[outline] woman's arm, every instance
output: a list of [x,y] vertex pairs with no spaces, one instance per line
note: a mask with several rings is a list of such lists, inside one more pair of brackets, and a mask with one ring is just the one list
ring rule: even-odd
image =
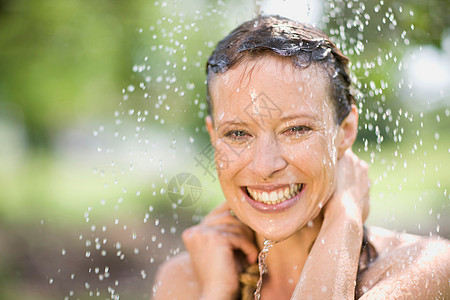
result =
[[230,214],[230,209],[226,202],[215,209],[205,217],[201,223],[185,230],[182,236],[187,252],[170,260],[162,266],[158,272],[154,287],[154,299],[182,299],[225,300],[235,299],[239,291],[239,275],[242,271],[241,255],[237,255],[237,251],[242,253],[248,264],[256,263],[258,251],[254,242],[253,232],[236,218]]
[[152,299],[156,300],[173,299],[197,299],[200,294],[200,290],[193,268],[189,253],[185,252],[182,252],[160,266],[156,275],[156,278],[152,289],[153,295]]
[[360,299],[385,299],[387,296],[390,299],[402,299],[406,298],[425,299],[450,299],[450,244],[446,239],[421,237],[407,234],[396,234],[389,231],[377,228],[371,228],[368,233],[374,241],[375,246],[379,248],[380,255],[377,259],[365,273],[359,285],[359,289],[366,292],[362,295]]
[[363,233],[363,224],[368,212],[368,194],[370,184],[367,173],[367,165],[352,153],[348,151],[338,162],[337,181],[336,189],[332,197],[324,208],[324,217],[321,229],[308,257],[291,299],[354,299],[356,279]]
[[[291,299],[354,299],[356,280],[362,237],[362,226],[368,213],[368,194],[363,197],[368,190],[367,167],[354,156],[346,153],[338,171],[338,181],[335,193],[324,208],[324,220],[318,236],[313,246]],[[383,230],[388,233],[370,233],[379,256],[364,273],[360,284],[363,294],[360,299],[402,299],[406,298],[433,299],[450,299],[450,242],[444,239],[420,237],[406,234],[396,234]],[[347,171],[353,168],[355,171],[353,175]]]

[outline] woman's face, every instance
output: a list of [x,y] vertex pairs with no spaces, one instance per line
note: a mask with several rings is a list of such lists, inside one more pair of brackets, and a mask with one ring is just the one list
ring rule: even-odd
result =
[[275,240],[286,239],[319,215],[321,209],[331,195],[334,189],[335,166],[338,155],[337,146],[340,141],[339,127],[334,120],[335,113],[329,97],[330,91],[326,72],[321,67],[314,64],[305,69],[296,68],[290,60],[270,55],[254,60],[244,62],[222,74],[215,75],[210,85],[210,91],[213,108],[213,121],[207,117],[207,127],[216,151],[216,164],[220,183],[228,203],[238,218],[263,237]]

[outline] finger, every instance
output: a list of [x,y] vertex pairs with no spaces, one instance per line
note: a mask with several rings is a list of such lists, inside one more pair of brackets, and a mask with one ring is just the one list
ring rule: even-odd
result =
[[254,239],[254,235],[253,231],[249,228],[245,226],[242,226],[234,224],[220,224],[213,227],[216,230],[222,233],[226,233],[228,232],[236,234],[239,234],[247,238],[250,242],[255,243]]
[[199,225],[202,226],[206,226],[213,227],[224,224],[234,225],[242,227],[245,233],[249,238],[254,239],[254,233],[247,225],[243,223],[236,217],[231,214],[229,210],[222,210],[228,206],[222,205],[216,209],[215,214],[212,215],[210,214],[206,217],[203,220]]
[[254,243],[254,235],[253,231],[249,228],[245,226],[238,224],[219,224],[214,226],[208,226],[198,225],[191,227],[187,229],[183,232],[182,237],[185,242],[192,241],[206,240],[210,237],[218,236],[220,237],[225,236],[229,234],[239,235],[251,242]]
[[256,260],[258,255],[258,250],[254,241],[242,233],[242,227],[236,226],[227,226],[223,228],[223,231],[216,228],[197,225],[189,228],[184,231],[182,235],[183,241],[187,250],[194,255],[197,251],[199,246],[203,248],[211,246],[216,247],[220,244],[224,245],[228,244],[229,249],[238,250],[242,251],[244,253],[249,264],[253,264]]
[[249,240],[248,238],[241,235],[228,232],[224,233],[223,234],[223,235],[234,249],[241,250],[245,255],[248,263],[251,264],[255,263],[257,260],[258,255],[259,251],[254,242]]
[[212,212],[205,216],[202,222],[207,224],[219,222],[216,220],[220,220],[222,218],[229,219],[230,221],[234,220],[238,222],[240,222],[239,218],[237,217],[233,211],[229,208],[228,204],[224,205],[222,205],[214,210]]
[[240,232],[246,236],[251,240],[253,241],[254,239],[254,231],[249,227],[243,223],[239,220],[229,215],[227,215],[220,218],[215,218],[213,219],[207,220],[201,225],[204,225],[210,227],[217,228],[221,230],[226,227],[224,226],[229,226],[239,228]]
[[226,211],[219,214],[211,216],[209,216],[202,221],[203,224],[210,226],[223,223],[236,224],[242,224],[242,226],[245,226],[240,220],[233,216],[231,215],[229,211]]

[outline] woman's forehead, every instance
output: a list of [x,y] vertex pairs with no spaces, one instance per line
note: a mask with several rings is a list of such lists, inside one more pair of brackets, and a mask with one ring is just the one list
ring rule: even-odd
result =
[[293,114],[308,116],[322,120],[328,120],[333,113],[333,106],[331,105],[327,73],[319,65],[311,65],[307,68],[300,68],[296,66],[288,59],[270,57],[267,59],[251,60],[227,71],[226,73],[218,75],[210,84],[210,93],[213,106],[214,119],[226,121],[241,116],[244,120],[247,116],[260,118],[264,116],[280,120]]
[[294,97],[309,98],[314,100],[318,98],[323,101],[329,98],[329,78],[325,68],[316,63],[312,64],[306,68],[296,67],[290,58],[280,57],[272,55],[268,55],[254,59],[247,59],[222,74],[216,74],[210,81],[210,94],[215,108],[227,100],[234,97],[247,97],[249,100],[262,93],[270,96],[276,99],[280,97],[285,99]]
[[225,72],[213,75],[209,82],[212,93],[214,88],[221,86],[232,92],[238,89],[247,88],[251,85],[256,83],[255,80],[264,81],[271,81],[278,84],[280,88],[284,86],[288,86],[294,84],[299,85],[299,87],[311,85],[319,85],[325,88],[329,88],[329,78],[326,70],[320,63],[313,63],[305,68],[301,68],[295,65],[290,57],[282,57],[268,54],[261,57],[253,58],[249,57],[245,58],[240,62]]

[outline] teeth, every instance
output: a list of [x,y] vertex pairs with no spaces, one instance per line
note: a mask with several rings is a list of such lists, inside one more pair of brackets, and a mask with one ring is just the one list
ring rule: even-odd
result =
[[278,199],[282,199],[284,194],[284,191],[282,190],[281,189],[278,193]]
[[270,200],[272,201],[276,201],[278,198],[277,192],[273,191],[275,192],[271,192],[270,195]]
[[247,190],[251,197],[255,200],[267,204],[274,205],[282,202],[293,197],[298,194],[298,193],[302,188],[302,184],[290,184],[288,187],[270,192],[263,191],[259,191],[249,188]]

